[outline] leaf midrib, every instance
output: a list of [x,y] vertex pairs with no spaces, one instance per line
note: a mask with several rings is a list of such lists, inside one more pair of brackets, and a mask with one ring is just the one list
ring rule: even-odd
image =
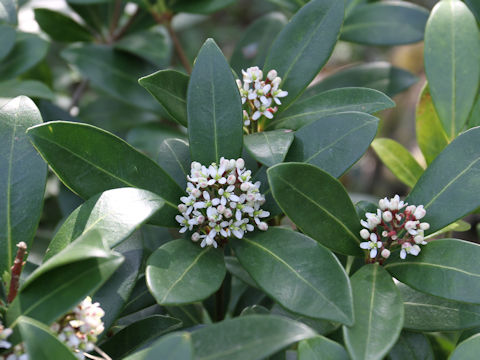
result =
[[385,269],[395,267],[406,265],[412,265],[429,267],[438,268],[449,270],[467,275],[468,276],[476,277],[480,278],[480,274],[477,274],[461,269],[450,266],[443,265],[434,263],[418,262],[407,261],[407,262],[403,261],[402,262],[394,263],[389,264],[385,265]]

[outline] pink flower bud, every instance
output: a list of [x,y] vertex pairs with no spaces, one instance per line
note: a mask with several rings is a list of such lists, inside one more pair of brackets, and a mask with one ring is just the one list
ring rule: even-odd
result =
[[383,249],[381,253],[381,256],[386,259],[390,256],[391,252],[387,249]]

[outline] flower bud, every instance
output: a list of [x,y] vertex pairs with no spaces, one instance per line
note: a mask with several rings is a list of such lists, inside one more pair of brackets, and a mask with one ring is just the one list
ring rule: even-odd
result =
[[392,221],[393,217],[392,213],[389,211],[384,211],[382,215],[382,217],[385,222],[389,222]]
[[243,169],[245,165],[245,161],[241,158],[240,158],[236,160],[236,165],[237,169],[241,170]]
[[178,207],[179,212],[182,213],[186,212],[187,210],[187,206],[184,204],[179,204]]
[[418,220],[422,218],[426,215],[426,211],[423,206],[424,205],[419,205],[416,209],[413,215]]
[[191,239],[192,241],[197,242],[200,238],[200,234],[197,232],[196,232],[192,234]]
[[242,183],[240,187],[241,191],[246,192],[247,192],[250,187],[250,184],[247,182],[243,182],[245,183]]
[[381,253],[381,256],[386,259],[389,258],[390,254],[391,254],[390,250],[386,249],[383,249]]
[[421,244],[424,240],[424,237],[421,235],[416,235],[414,238],[414,242],[417,244]]
[[233,215],[232,211],[228,208],[227,208],[224,213],[223,215],[227,218],[231,218]]
[[429,229],[430,228],[430,224],[425,222],[421,223],[420,223],[419,227],[421,230],[425,230],[424,231]]
[[267,75],[267,79],[271,81],[273,81],[277,76],[277,71],[272,69],[272,70],[269,71]]
[[264,222],[260,222],[258,225],[259,230],[264,231],[268,230],[268,224]]
[[370,235],[369,231],[366,229],[362,229],[360,232],[360,236],[365,240],[369,239]]

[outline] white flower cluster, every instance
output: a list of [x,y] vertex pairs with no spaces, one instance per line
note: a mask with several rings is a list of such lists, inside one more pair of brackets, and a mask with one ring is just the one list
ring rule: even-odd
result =
[[13,333],[12,329],[8,328],[4,328],[3,323],[2,325],[0,321],[0,349],[11,349],[7,356],[5,355],[0,355],[0,360],[29,360],[29,357],[26,353],[23,344],[18,344],[12,348],[11,350],[12,344],[6,339]]
[[376,259],[378,252],[385,259],[390,256],[390,247],[397,245],[401,246],[400,258],[405,259],[408,254],[416,256],[420,253],[421,249],[419,245],[426,245],[427,243],[424,239],[424,231],[429,229],[430,225],[425,222],[419,222],[427,213],[422,205],[409,205],[401,201],[398,195],[390,199],[384,198],[379,201],[379,207],[376,213],[365,213],[366,220],[361,220],[361,225],[365,228],[360,231],[360,236],[367,241],[359,243],[361,248],[369,251],[369,255],[370,259]]
[[7,339],[12,333],[12,329],[8,328],[4,328],[3,324],[0,321],[0,349],[8,349],[11,347],[11,343],[7,341]]
[[274,69],[269,71],[265,80],[263,80],[263,72],[257,66],[242,70],[243,78],[243,82],[238,79],[236,80],[242,99],[242,104],[247,104],[246,109],[243,109],[244,125],[249,126],[252,121],[257,121],[262,115],[271,120],[274,114],[278,109],[275,105],[281,105],[280,99],[288,95],[288,92],[278,88],[281,82],[281,78],[277,76],[277,73]]
[[194,242],[201,240],[201,247],[223,245],[231,235],[241,239],[246,232],[254,231],[254,223],[261,231],[266,231],[269,225],[261,219],[268,217],[270,213],[259,208],[265,203],[265,197],[259,192],[260,182],[251,183],[251,171],[245,168],[245,163],[242,158],[229,160],[222,157],[219,164],[213,163],[207,168],[198,162],[191,162],[191,173],[188,178],[187,190],[188,196],[181,197],[182,203],[178,205],[178,209],[182,215],[177,215],[176,220],[182,226],[180,232],[193,231],[191,238]]

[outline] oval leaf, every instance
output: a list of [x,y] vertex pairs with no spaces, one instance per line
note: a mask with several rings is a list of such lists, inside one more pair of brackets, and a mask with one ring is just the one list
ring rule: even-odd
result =
[[187,188],[187,176],[190,175],[191,161],[189,147],[187,142],[181,139],[174,138],[172,139],[167,139],[163,141],[159,149],[159,153],[157,163],[183,188]]
[[52,100],[55,98],[55,95],[49,87],[43,83],[35,80],[24,80],[12,79],[0,83],[0,94],[2,94],[2,97],[11,98],[22,95],[34,98],[42,98]]
[[313,338],[306,340],[301,341],[298,346],[298,360],[349,360],[350,358],[346,350],[339,344],[329,339],[322,336],[318,336]]
[[95,40],[94,39],[93,35],[84,27],[69,17],[59,12],[44,8],[36,8],[34,11],[36,21],[40,27],[52,40],[62,42],[91,41]]
[[197,244],[185,239],[180,239],[169,242],[161,247],[151,255],[147,262],[146,275],[147,285],[157,301],[161,305],[176,305],[200,301],[206,298],[213,293],[220,287],[226,272],[223,256],[221,249],[215,249],[211,247],[202,248]]
[[343,326],[343,333],[346,346],[353,360],[367,360],[382,359],[395,344],[402,328],[404,313],[401,296],[390,275],[378,264],[364,265],[351,279],[354,307],[355,323],[352,327]]
[[221,157],[237,159],[241,155],[243,139],[243,124],[241,98],[231,70],[221,51],[212,39],[208,39],[199,51],[188,87],[187,98],[187,107],[190,149],[192,158],[207,166],[213,162],[218,162]]
[[313,240],[302,234],[283,228],[272,228],[264,233],[257,233],[240,240],[232,239],[232,245],[239,260],[242,265],[263,290],[284,307],[296,313],[313,318],[327,319],[350,325],[353,324],[353,316],[351,290],[348,278],[342,266],[331,252]]
[[354,207],[348,195],[340,182],[322,170],[309,164],[293,163],[279,164],[267,170],[268,177],[274,198],[287,216],[306,234],[331,249],[338,252],[351,255],[360,255],[361,251],[359,245],[360,241],[357,235],[360,230],[360,223]]
[[272,131],[268,131],[252,134],[245,136],[244,141],[245,146],[252,156],[259,162],[268,167],[283,162],[292,142],[294,138],[294,134],[288,130],[276,130]]
[[480,334],[477,334],[460,343],[450,356],[448,360],[474,360],[478,359],[478,355],[480,351]]

